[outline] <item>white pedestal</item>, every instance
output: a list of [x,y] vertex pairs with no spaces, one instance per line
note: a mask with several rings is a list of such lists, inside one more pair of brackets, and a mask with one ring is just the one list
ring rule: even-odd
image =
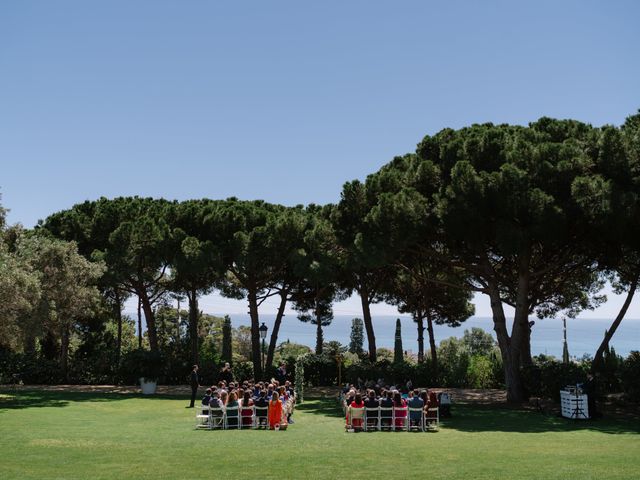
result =
[[574,419],[589,419],[588,404],[588,396],[583,394],[577,395],[572,392],[562,390],[560,391],[561,405],[561,413],[563,417]]

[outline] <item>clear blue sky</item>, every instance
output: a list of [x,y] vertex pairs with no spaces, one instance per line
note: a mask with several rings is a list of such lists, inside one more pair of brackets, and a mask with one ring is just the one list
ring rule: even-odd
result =
[[87,199],[137,194],[178,199],[233,196],[288,204],[337,202],[343,182],[375,171],[395,155],[411,151],[425,134],[482,121],[525,123],[543,115],[575,118],[595,124],[620,124],[640,107],[640,1],[563,1],[318,2],[108,1],[0,1],[0,152],[2,205],[11,209],[8,221],[33,226],[38,219]]

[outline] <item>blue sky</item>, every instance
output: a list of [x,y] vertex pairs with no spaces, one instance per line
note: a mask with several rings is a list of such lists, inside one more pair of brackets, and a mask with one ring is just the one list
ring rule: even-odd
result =
[[[526,123],[542,116],[569,117],[597,124],[620,124],[640,107],[640,2],[628,1],[567,1],[313,2],[113,1],[25,1],[0,3],[0,155],[2,204],[11,209],[8,220],[32,227],[38,219],[87,199],[136,194],[179,199],[235,196],[287,204],[336,202],[344,181],[367,176],[396,155],[412,151],[423,135],[482,121]],[[615,311],[615,301],[594,314],[600,316]],[[219,308],[232,308],[226,300],[216,299]],[[479,314],[489,307],[479,302]]]

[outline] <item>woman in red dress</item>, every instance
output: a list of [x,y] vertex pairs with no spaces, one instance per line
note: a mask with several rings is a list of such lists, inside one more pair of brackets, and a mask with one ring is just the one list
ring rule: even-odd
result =
[[241,405],[242,405],[241,413],[242,419],[242,427],[251,427],[253,423],[253,408],[254,403],[251,397],[251,392],[248,390],[244,392],[244,393]]
[[407,409],[406,411],[407,403],[402,397],[400,392],[396,392],[394,395],[394,403],[395,425],[396,428],[400,427],[400,428],[404,427],[405,421],[407,414]]
[[[354,408],[364,408],[364,404],[361,393],[357,393],[354,398],[349,407]],[[351,428],[362,428],[363,424],[363,418],[356,418],[351,421]],[[347,415],[346,419],[348,425],[349,423],[349,410],[347,410]]]

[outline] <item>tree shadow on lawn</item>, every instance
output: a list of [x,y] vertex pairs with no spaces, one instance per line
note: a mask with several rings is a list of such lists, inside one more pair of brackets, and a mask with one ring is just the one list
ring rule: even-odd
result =
[[[594,420],[570,420],[555,415],[510,408],[505,406],[471,405],[455,404],[452,409],[453,417],[441,419],[442,428],[467,432],[492,432],[536,433],[569,432],[583,430],[587,430],[610,434],[633,433],[640,433],[640,422],[606,418]],[[306,413],[344,419],[344,414],[342,409],[333,398],[308,398],[303,403],[296,406],[296,410]]]
[[184,400],[188,403],[189,399],[182,395],[153,395],[105,393],[71,392],[26,390],[18,391],[8,391],[0,390],[0,414],[9,410],[48,407],[65,407],[77,402],[111,402],[132,399],[153,399]]
[[487,432],[492,431],[526,433],[573,432],[571,431],[587,430],[610,434],[633,433],[640,433],[640,421],[626,421],[618,419],[604,418],[593,420],[571,420],[556,415],[496,406],[454,405],[452,411],[454,417],[443,419],[444,428],[469,432]]
[[341,407],[340,407],[335,398],[323,398],[319,397],[313,398],[306,398],[304,402],[295,406],[294,410],[312,414],[338,418],[344,418],[344,414]]

